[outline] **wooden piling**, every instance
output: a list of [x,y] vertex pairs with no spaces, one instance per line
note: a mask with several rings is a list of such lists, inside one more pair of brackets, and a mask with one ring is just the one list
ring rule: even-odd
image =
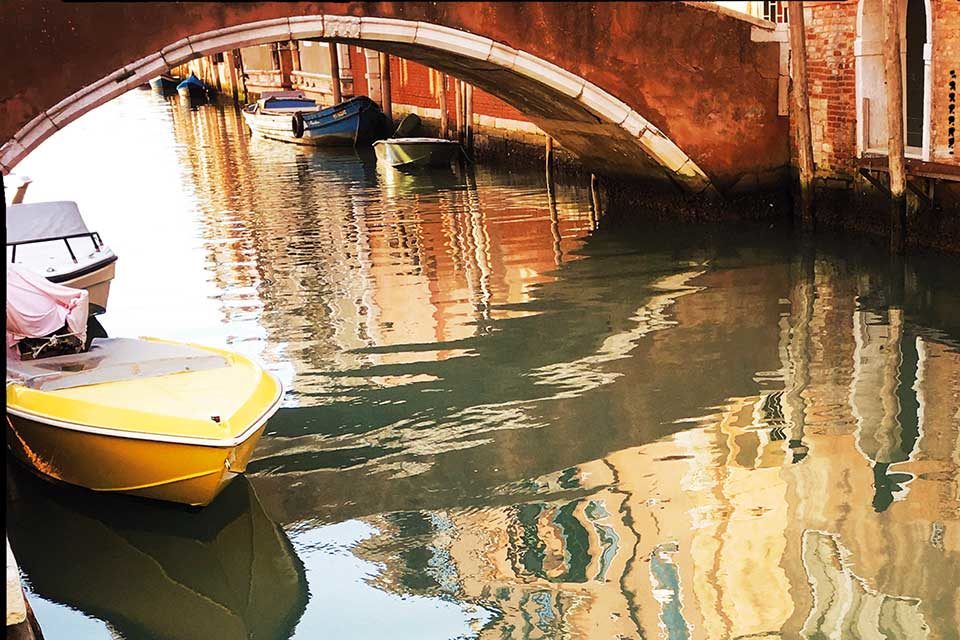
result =
[[473,151],[473,137],[474,133],[473,118],[473,86],[468,83],[464,83],[464,101],[465,145],[468,152],[472,155]]
[[884,36],[882,46],[886,100],[887,100],[888,160],[890,183],[890,251],[894,254],[902,253],[904,249],[906,228],[906,180],[904,150],[903,76],[901,63],[899,18],[898,3],[894,0],[882,0]]
[[594,219],[593,222],[593,228],[596,229],[602,216],[601,201],[599,191],[599,182],[597,177],[595,174],[591,174],[590,179],[590,193]]
[[447,138],[449,131],[449,126],[447,108],[447,91],[446,93],[447,78],[446,74],[440,73],[440,80],[439,101],[440,105],[440,137]]
[[379,57],[382,106],[382,110],[387,117],[392,127],[393,123],[392,104],[390,67],[388,54],[380,52]]
[[233,50],[228,50],[223,53],[223,55],[230,86],[232,99],[236,102],[239,101],[239,93],[238,80],[236,68],[236,62]]
[[554,151],[554,142],[551,136],[546,136],[545,151],[545,165],[546,179],[549,186],[552,181],[552,166]]
[[329,58],[331,73],[331,80],[333,104],[339,104],[342,100],[342,89],[338,50],[338,45],[334,42],[330,42],[328,45]]
[[813,184],[814,167],[807,76],[807,61],[803,6],[803,1],[787,2],[791,53],[791,67],[793,78],[791,96],[793,103],[794,127],[798,150],[799,202],[795,204],[795,214],[803,227],[808,229],[813,227],[815,220]]
[[455,79],[454,83],[455,93],[455,113],[456,117],[455,122],[455,129],[456,139],[459,143],[463,144],[463,90],[462,81]]
[[240,49],[234,49],[233,51],[237,67],[238,81],[239,99],[241,103],[247,103],[249,99],[249,94],[246,83],[246,76],[243,63],[242,53]]

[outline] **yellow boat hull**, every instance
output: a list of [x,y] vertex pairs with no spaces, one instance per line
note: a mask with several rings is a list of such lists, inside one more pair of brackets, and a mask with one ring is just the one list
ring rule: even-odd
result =
[[[244,471],[268,419],[277,411],[282,393],[280,382],[246,357],[231,352],[197,345],[184,345],[223,358],[223,364],[208,369],[193,364],[178,372],[85,379],[73,385],[43,387],[22,378],[11,378],[8,363],[7,406],[7,445],[17,458],[46,477],[101,492],[123,493],[198,506],[209,504],[234,476]],[[69,355],[63,363],[52,357],[42,368],[55,368],[67,377],[77,370]],[[84,366],[95,366],[111,353],[105,345],[103,351],[84,354]],[[145,338],[142,343],[180,344]],[[139,372],[146,360],[129,365]]]
[[201,446],[95,434],[68,430],[8,414],[7,444],[16,457],[33,469],[50,478],[101,492],[116,492],[197,506],[208,505],[236,475],[244,471],[265,425],[254,431],[246,441],[231,447]]

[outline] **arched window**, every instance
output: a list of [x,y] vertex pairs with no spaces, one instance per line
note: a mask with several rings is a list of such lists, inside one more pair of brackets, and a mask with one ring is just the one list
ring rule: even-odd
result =
[[926,15],[924,0],[908,0],[907,4],[905,32],[906,46],[905,87],[906,109],[906,145],[921,150],[923,146],[924,100],[925,71],[924,46],[927,42]]

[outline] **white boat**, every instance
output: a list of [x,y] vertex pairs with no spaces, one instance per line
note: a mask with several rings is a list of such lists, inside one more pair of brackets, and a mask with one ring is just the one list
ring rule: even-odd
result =
[[303,144],[310,144],[310,140],[295,135],[294,114],[299,113],[310,113],[318,111],[322,108],[314,100],[307,98],[302,91],[284,91],[280,92],[266,92],[254,103],[247,105],[242,111],[244,119],[252,131],[270,139]]
[[88,290],[92,312],[106,311],[111,281],[114,277],[117,257],[109,247],[105,245],[97,232],[91,232],[84,221],[75,202],[67,201],[47,202],[9,205],[6,212],[7,260],[44,276],[50,281],[70,287]]

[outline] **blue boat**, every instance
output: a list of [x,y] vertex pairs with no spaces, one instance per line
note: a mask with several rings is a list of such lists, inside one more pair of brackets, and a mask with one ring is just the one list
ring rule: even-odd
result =
[[170,95],[176,92],[179,79],[169,74],[163,74],[150,80],[149,84],[152,89],[165,95]]
[[387,137],[390,133],[390,123],[377,104],[367,96],[356,96],[337,105],[314,112],[295,113],[293,117],[293,135],[300,143],[318,146],[353,146],[370,145],[375,141]]
[[200,101],[206,99],[208,95],[208,87],[198,78],[192,72],[188,77],[177,85],[176,89],[180,96],[195,101]]

